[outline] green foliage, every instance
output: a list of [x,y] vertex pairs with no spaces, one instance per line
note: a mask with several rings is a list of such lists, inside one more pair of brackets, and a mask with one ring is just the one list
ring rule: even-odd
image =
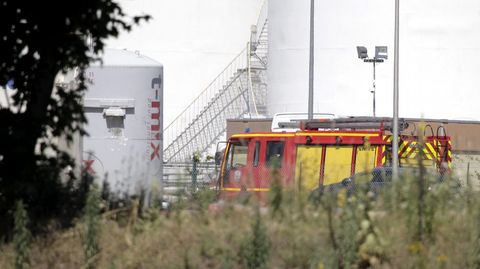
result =
[[15,268],[18,269],[28,268],[30,264],[30,259],[29,257],[30,253],[31,235],[28,229],[28,215],[24,205],[22,201],[17,201],[14,216],[15,223],[14,228],[14,235],[13,242],[15,249],[16,256],[15,257]]
[[216,201],[217,197],[217,193],[215,190],[207,188],[201,188],[196,192],[192,193],[191,202],[193,208],[197,209],[201,212],[203,212],[208,209],[208,206]]
[[[104,179],[100,192],[102,194],[100,195],[102,200],[106,202],[113,200],[112,193],[110,186],[110,184],[107,179]],[[109,209],[109,206],[108,207]]]
[[[281,189],[282,201],[278,206],[281,213],[271,217],[272,204],[267,207],[253,198],[246,204],[230,201],[219,202],[211,212],[209,204],[215,200],[215,192],[207,189],[199,191],[174,203],[168,211],[152,208],[136,221],[129,220],[128,225],[122,225],[119,215],[123,212],[134,217],[135,201],[122,201],[128,208],[115,212],[116,218],[108,217],[102,222],[98,214],[98,193],[90,197],[82,224],[85,229],[81,245],[75,230],[47,239],[40,238],[33,243],[30,255],[31,264],[43,268],[49,268],[53,265],[66,268],[79,268],[87,266],[101,268],[330,268],[480,268],[480,207],[478,191],[454,188],[447,179],[440,184],[425,174],[426,190],[423,208],[423,240],[418,241],[419,221],[419,174],[404,175],[390,186],[384,186],[377,194],[359,184],[354,193],[336,192],[320,192],[312,194],[292,188]],[[13,243],[4,247],[0,246],[0,268],[7,268],[15,259]],[[303,203],[307,195],[312,202]],[[397,193],[394,198],[390,197],[392,192]],[[91,233],[87,237],[87,227]]]
[[[72,172],[75,164],[71,157],[57,146],[58,139],[65,139],[70,143],[75,134],[84,134],[83,125],[86,121],[81,101],[87,85],[84,74],[85,69],[94,61],[98,60],[108,38],[117,37],[122,30],[130,31],[133,26],[149,16],[128,18],[114,0],[95,0],[70,2],[66,4],[62,1],[49,2],[48,5],[56,8],[45,8],[45,3],[41,1],[18,1],[0,0],[0,16],[2,20],[0,27],[0,88],[13,80],[15,91],[8,90],[12,95],[12,101],[8,107],[0,107],[0,220],[0,237],[11,239],[15,201],[22,200],[28,206],[31,218],[32,232],[46,232],[45,228],[53,219],[63,226],[71,225],[70,220],[77,216],[81,208],[70,199],[74,194],[78,182],[70,183],[76,179]],[[55,79],[58,75],[74,69],[78,72],[76,87],[70,88],[64,85],[55,85]]]
[[[471,239],[469,255],[469,262],[470,268],[480,268],[480,205],[477,197],[476,202],[477,202],[474,207],[467,212],[471,212]],[[470,196],[471,194],[469,191],[466,195]],[[474,197],[468,197],[469,201]]]
[[282,185],[280,181],[281,180],[277,173],[273,178],[269,195],[270,200],[270,204],[272,215],[272,216],[276,217],[275,216],[279,215],[280,217],[283,216],[282,208],[283,196],[283,189]]
[[201,159],[201,156],[199,152],[194,152],[192,157],[192,161],[195,163],[199,163]]
[[343,268],[344,261],[343,260],[342,250],[340,248],[338,240],[337,230],[334,223],[335,219],[334,211],[336,207],[336,203],[335,196],[327,193],[320,197],[320,202],[319,202],[322,206],[326,213],[328,232],[328,240],[335,255],[335,260],[334,262],[338,268]]
[[357,206],[357,202],[349,201],[351,202],[347,202],[346,206],[339,216],[338,222],[335,227],[337,227],[338,241],[337,239],[339,245],[338,250],[338,254],[343,264],[344,268],[351,268],[355,265],[358,258],[358,251],[360,238],[357,238],[360,231],[360,225],[361,219],[358,214],[362,209],[363,205],[359,203]]
[[[355,193],[353,201],[349,201],[350,207],[354,208],[357,219],[357,223],[356,224],[358,228],[357,232],[355,236],[356,240],[356,256],[355,265],[359,268],[368,268],[386,262],[387,258],[385,254],[385,243],[383,237],[374,220],[371,216],[374,211],[374,193],[368,188],[363,187],[359,191]],[[357,201],[355,204],[355,198]]]
[[255,216],[254,221],[251,228],[251,234],[246,238],[241,247],[240,252],[240,256],[246,268],[266,268],[269,256],[270,247],[270,243],[267,232],[262,220],[258,207]]
[[100,195],[96,186],[93,184],[87,197],[83,222],[84,222],[84,228],[83,247],[85,259],[85,267],[89,269],[96,268],[96,264],[98,260],[98,256],[100,253],[100,236],[101,232],[100,219],[100,202],[101,204]]

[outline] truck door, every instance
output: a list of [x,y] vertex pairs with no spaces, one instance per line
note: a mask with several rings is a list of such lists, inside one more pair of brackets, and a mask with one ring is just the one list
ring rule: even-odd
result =
[[251,162],[251,166],[252,188],[258,190],[262,188],[268,188],[266,173],[264,165],[263,165],[265,157],[264,151],[265,145],[262,145],[262,141],[258,139],[253,139],[251,142],[251,151],[252,149],[251,156],[252,154]]
[[257,141],[255,141],[254,146],[255,151],[252,158],[253,162],[254,188],[253,190],[258,192],[265,193],[269,190],[271,184],[274,179],[279,179],[281,184],[284,184],[288,174],[285,161],[285,140],[276,138],[273,140],[263,139],[261,138]]
[[342,146],[332,145],[327,145],[326,148],[325,158],[324,162],[323,185],[329,185],[339,183],[345,178],[350,177],[352,170],[352,165],[353,145]]
[[245,179],[247,174],[248,141],[242,140],[243,141],[238,140],[236,141],[231,141],[227,149],[227,156],[224,164],[222,170],[222,188],[226,191],[235,191],[237,192],[242,190],[246,191],[247,187],[245,183]]
[[366,171],[370,171],[374,168],[376,167],[378,150],[378,146],[371,146],[367,147],[363,146],[356,146],[355,149],[355,169],[353,172],[354,174]]
[[319,186],[320,176],[320,169],[322,160],[323,145],[298,145],[297,150],[295,172],[295,183],[307,190],[313,190]]

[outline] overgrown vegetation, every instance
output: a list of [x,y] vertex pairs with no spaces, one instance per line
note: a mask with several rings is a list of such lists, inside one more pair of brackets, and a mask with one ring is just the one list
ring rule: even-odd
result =
[[15,212],[15,218],[14,232],[13,243],[15,251],[15,269],[20,269],[27,268],[30,264],[29,255],[31,240],[31,236],[30,232],[27,227],[28,225],[28,219],[27,212],[24,205],[22,201],[18,201],[16,205]]
[[[15,202],[21,200],[27,206],[30,220],[30,229],[34,234],[47,233],[52,226],[69,227],[82,210],[86,192],[82,192],[81,183],[74,175],[75,163],[66,151],[58,146],[59,139],[71,142],[75,134],[84,134],[83,125],[86,121],[83,111],[82,100],[87,84],[84,72],[93,61],[98,61],[107,39],[118,36],[121,31],[128,30],[141,21],[150,18],[146,16],[128,18],[123,12],[119,4],[111,0],[72,1],[67,4],[63,1],[51,1],[48,6],[56,8],[45,8],[45,3],[41,1],[22,1],[0,0],[0,16],[2,20],[0,27],[0,89],[12,97],[0,107],[0,241],[11,240],[14,221]],[[76,87],[55,84],[55,80],[58,75],[65,74],[69,70],[76,70]]]
[[[169,209],[151,208],[138,216],[138,200],[126,203],[128,207],[97,215],[97,205],[104,202],[87,202],[86,217],[71,230],[51,234],[47,237],[38,238],[32,243],[29,259],[36,268],[83,268],[91,266],[90,259],[94,257],[96,268],[478,268],[480,243],[479,239],[480,229],[480,197],[477,192],[466,188],[458,188],[455,180],[448,178],[439,184],[438,179],[425,174],[403,177],[375,193],[360,183],[352,194],[344,191],[313,195],[309,192],[297,188],[287,189],[277,188],[271,193],[270,200],[258,202],[253,195],[247,200],[211,204],[215,201],[215,193],[208,189],[198,191],[187,199],[173,204]],[[0,268],[14,268],[16,248],[12,243],[1,247]],[[424,187],[425,192],[420,196],[419,189]]]
[[99,242],[101,230],[100,223],[100,196],[98,191],[95,185],[93,185],[89,192],[87,198],[85,209],[83,224],[84,222],[83,240],[82,240],[85,259],[85,267],[88,269],[92,269],[96,267],[97,262],[100,251],[100,246]]

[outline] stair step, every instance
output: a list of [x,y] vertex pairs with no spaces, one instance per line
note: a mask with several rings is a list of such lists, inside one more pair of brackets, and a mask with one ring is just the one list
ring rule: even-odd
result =
[[[229,71],[233,69],[226,68],[225,75],[219,74],[218,79],[210,85],[219,85],[219,89],[215,92],[209,91],[208,95],[198,98],[198,100],[204,99],[206,100],[203,106],[198,106],[200,103],[195,103],[196,107],[202,107],[198,110],[192,107],[187,108],[184,113],[186,117],[178,117],[186,122],[177,125],[180,126],[186,126],[181,130],[177,130],[178,134],[166,147],[164,154],[166,161],[172,160],[189,159],[192,155],[194,151],[199,151],[203,154],[207,151],[215,147],[218,140],[226,132],[226,118],[242,118],[249,117],[248,108],[253,112],[255,106],[258,112],[264,114],[266,111],[266,82],[265,65],[267,61],[268,43],[268,23],[265,21],[257,40],[257,47],[255,53],[251,55],[250,64],[250,70],[246,67],[238,68],[234,71]],[[255,94],[255,104],[250,94],[250,90]],[[248,75],[251,75],[251,89],[249,84]],[[244,62],[244,58],[238,58],[239,63]],[[248,106],[245,102],[247,97]],[[228,71],[231,74],[227,77]]]

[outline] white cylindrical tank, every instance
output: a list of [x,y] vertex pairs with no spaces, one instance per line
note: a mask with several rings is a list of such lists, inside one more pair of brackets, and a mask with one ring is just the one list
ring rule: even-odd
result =
[[[480,83],[480,16],[480,0],[465,0],[460,3],[447,0],[406,1],[400,1],[400,117],[455,118],[480,119],[480,110],[475,109],[480,93],[477,88]],[[370,57],[374,56],[376,46],[388,46],[388,60],[376,66],[376,115],[381,116],[392,116],[393,107],[393,52],[394,24],[394,1],[374,0],[361,0],[324,1],[315,0],[315,63],[314,112],[333,113],[337,115],[372,115],[373,65],[357,58],[356,46],[366,46]],[[269,29],[268,110],[271,115],[281,112],[306,112],[308,101],[309,30],[310,0],[269,0]]]
[[84,100],[85,112],[88,122],[85,128],[89,135],[84,137],[83,146],[83,153],[84,171],[93,172],[100,179],[106,176],[113,189],[119,191],[138,191],[140,187],[148,190],[153,184],[159,185],[162,179],[163,105],[163,65],[149,58],[136,53],[123,50],[106,50],[103,58],[103,65],[98,64],[88,68],[85,75],[90,84]]

